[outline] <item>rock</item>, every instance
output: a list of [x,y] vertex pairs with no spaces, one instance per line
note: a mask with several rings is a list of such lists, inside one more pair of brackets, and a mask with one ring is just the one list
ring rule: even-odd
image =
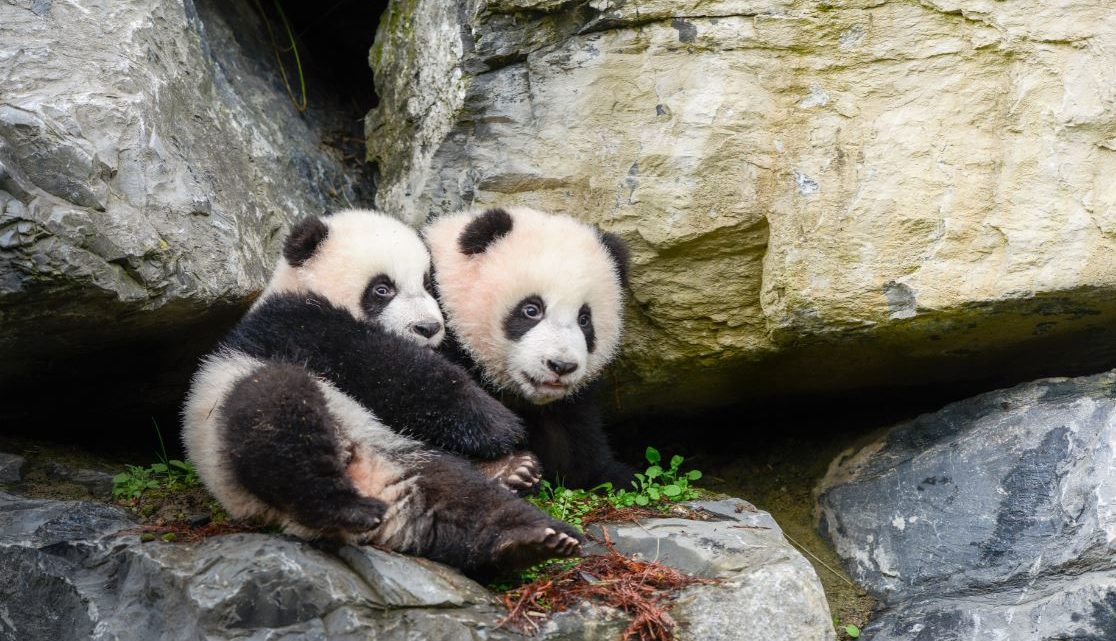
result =
[[14,483],[22,481],[25,472],[27,468],[27,460],[21,456],[10,454],[0,452],[0,483]]
[[1116,182],[1115,96],[1116,28],[1108,1],[1086,0],[1069,9],[1039,0],[832,3],[779,0],[603,0],[591,2],[406,0],[391,3],[370,56],[382,101],[365,122],[370,156],[381,170],[377,204],[412,221],[462,207],[521,204],[570,213],[623,235],[635,253],[626,339],[616,376],[621,412],[652,412],[658,407],[695,408],[751,396],[1002,379],[1014,382],[1065,371],[1096,371],[1116,361]]
[[114,487],[113,475],[100,471],[81,468],[74,468],[51,460],[44,466],[47,477],[54,480],[72,483],[85,488],[94,498],[111,498]]
[[[472,641],[523,638],[497,626],[507,612],[491,593],[455,571],[432,562],[365,547],[333,547],[265,534],[237,534],[213,537],[197,544],[165,543],[152,536],[146,543],[131,529],[135,526],[121,510],[95,503],[28,500],[0,493],[0,633],[0,639],[45,639],[75,641],[93,638],[121,641],[188,639],[431,639]],[[752,627],[771,625],[764,632],[773,639],[832,639],[826,604],[813,569],[785,542],[768,514],[734,511],[736,502],[702,503],[724,520],[707,522],[662,519],[635,526],[608,526],[617,547],[628,553],[659,554],[662,560],[722,581],[714,586],[693,586],[682,593],[673,613],[682,624],[679,640],[738,638],[742,620]],[[623,614],[588,604],[546,621],[539,639],[614,641],[629,622]]]
[[853,577],[884,603],[886,611],[869,625],[863,638],[872,641],[911,641],[927,639],[1116,639],[1116,451],[1116,371],[1093,376],[1042,380],[958,402],[900,425],[875,442],[834,462],[819,489],[820,531],[830,539]]
[[211,538],[198,544],[139,543],[139,536],[120,531],[134,526],[120,510],[92,503],[24,500],[0,493],[0,595],[6,616],[0,618],[0,639],[54,639],[65,641],[95,638],[119,640],[281,638],[376,639],[502,639],[510,635],[490,629],[503,613],[484,589],[442,566],[370,548],[344,548],[336,553],[290,538],[259,534],[238,534]]
[[718,520],[656,519],[640,525],[607,525],[609,537],[618,552],[658,561],[692,575],[719,580],[717,584],[688,587],[680,593],[671,612],[681,627],[676,636],[681,641],[728,641],[753,636],[760,630],[765,639],[793,641],[835,639],[830,611],[820,582],[812,566],[782,535],[782,531],[771,516],[740,500],[695,502],[694,506],[710,511]]
[[[3,412],[27,410],[26,391],[41,397],[43,387],[68,389],[96,400],[90,405],[177,403],[196,360],[260,290],[274,263],[285,228],[297,217],[363,202],[356,174],[322,144],[338,116],[329,101],[312,97],[313,110],[300,116],[286,94],[265,27],[249,4],[211,0],[95,0],[83,3],[25,1],[0,3],[0,66],[3,70],[4,98],[0,110],[0,326],[0,387],[21,403],[5,402]],[[44,403],[35,412],[55,411],[57,403]]]

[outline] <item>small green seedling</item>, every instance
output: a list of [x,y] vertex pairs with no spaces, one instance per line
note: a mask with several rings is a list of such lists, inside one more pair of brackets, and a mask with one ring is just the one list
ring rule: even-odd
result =
[[649,465],[643,473],[635,475],[630,489],[615,490],[609,482],[588,490],[567,488],[560,484],[552,484],[545,480],[540,483],[538,494],[528,500],[553,517],[582,529],[584,518],[607,503],[616,508],[637,507],[665,508],[668,503],[697,499],[698,491],[690,484],[703,476],[697,469],[684,472],[680,469],[685,458],[676,455],[671,458],[669,467],[665,469],[661,466],[662,458],[658,450],[649,446],[645,453]]
[[134,465],[128,465],[125,472],[113,476],[113,497],[117,500],[136,500],[148,490],[164,489],[169,490],[180,490],[200,486],[200,481],[195,468],[190,462],[169,458],[157,423],[154,424],[160,450],[155,454],[158,461],[146,468]]
[[659,503],[678,502],[697,498],[697,493],[690,483],[701,478],[702,474],[699,470],[681,471],[681,464],[685,461],[682,456],[676,455],[671,458],[669,468],[665,469],[661,466],[662,457],[659,451],[653,447],[647,447],[645,457],[650,464],[642,474],[637,473],[632,484],[634,490],[619,490],[610,497],[615,507],[648,506]]
[[860,634],[860,630],[857,626],[852,624],[845,625],[845,631],[847,635],[851,638],[855,639],[859,638]]
[[113,497],[118,500],[129,500],[139,498],[147,490],[160,488],[159,482],[152,477],[152,470],[133,465],[128,465],[126,471],[113,476]]

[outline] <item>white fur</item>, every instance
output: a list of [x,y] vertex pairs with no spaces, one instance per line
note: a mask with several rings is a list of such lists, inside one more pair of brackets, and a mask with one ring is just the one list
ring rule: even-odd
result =
[[285,293],[313,293],[324,297],[335,305],[348,309],[356,318],[366,318],[361,299],[370,281],[378,275],[385,274],[396,284],[397,293],[377,321],[387,330],[425,345],[437,346],[445,336],[444,329],[429,338],[422,337],[410,329],[418,323],[443,322],[443,317],[435,299],[424,288],[424,276],[430,268],[430,254],[415,230],[393,217],[370,210],[351,209],[320,218],[329,228],[328,236],[312,257],[297,268],[280,258],[271,280],[255,305],[275,295]]
[[[223,429],[226,423],[221,406],[231,389],[241,380],[263,365],[261,361],[238,352],[221,351],[207,357],[194,377],[183,411],[183,439],[187,456],[195,465],[199,476],[209,491],[234,518],[245,518],[257,515],[275,517],[281,516],[272,513],[267,506],[245,490],[235,480],[227,456]],[[286,519],[276,519],[284,523]]]
[[[546,403],[573,392],[581,385],[596,378],[618,350],[622,324],[622,288],[617,268],[595,229],[567,215],[549,214],[523,207],[507,207],[513,221],[512,231],[489,246],[486,251],[469,257],[460,251],[459,239],[463,229],[480,211],[463,212],[440,217],[424,230],[434,262],[437,283],[447,321],[471,356],[481,365],[487,377],[497,386],[518,392],[535,403]],[[540,296],[546,304],[546,317],[518,341],[511,341],[504,335],[503,322],[512,307],[531,294]],[[577,324],[578,311],[585,302],[591,307],[596,337],[596,350],[588,354],[584,337]],[[579,369],[559,379],[547,368],[546,360],[555,359],[577,362]],[[547,382],[559,383],[552,388],[538,385]]]
[[[207,357],[196,374],[185,404],[183,438],[188,458],[193,461],[207,489],[224,507],[232,517],[240,519],[257,517],[280,525],[289,533],[308,538],[316,538],[321,533],[298,524],[290,516],[272,508],[257,499],[236,481],[228,454],[222,403],[234,386],[264,365],[262,361],[234,351],[221,351]],[[376,469],[375,486],[367,494],[390,503],[382,525],[359,541],[370,541],[399,549],[412,543],[412,537],[424,532],[424,522],[416,523],[414,518],[422,511],[411,496],[413,480],[405,471],[415,467],[423,457],[421,443],[400,435],[387,428],[371,412],[327,381],[315,378],[315,382],[325,398],[327,407],[339,427],[342,451],[356,444],[369,459],[373,460]]]

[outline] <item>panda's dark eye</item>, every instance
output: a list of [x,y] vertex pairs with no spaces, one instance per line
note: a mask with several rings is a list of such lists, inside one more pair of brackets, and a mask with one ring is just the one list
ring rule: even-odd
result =
[[594,351],[596,344],[595,330],[593,326],[591,309],[587,303],[582,305],[579,311],[578,320],[579,326],[585,338],[588,351],[591,353]]
[[546,310],[545,303],[539,295],[530,295],[520,301],[509,309],[505,318],[503,326],[505,335],[509,340],[516,341],[520,339],[541,322],[545,315]]
[[381,298],[387,298],[392,297],[396,294],[394,288],[387,284],[378,284],[374,286],[372,290],[375,295]]

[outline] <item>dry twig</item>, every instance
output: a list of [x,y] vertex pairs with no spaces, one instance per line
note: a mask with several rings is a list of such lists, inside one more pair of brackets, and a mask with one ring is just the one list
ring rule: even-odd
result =
[[591,601],[621,610],[633,616],[633,621],[622,633],[623,641],[671,641],[675,622],[669,613],[669,597],[678,590],[689,585],[713,583],[714,581],[686,575],[661,563],[645,561],[623,556],[615,550],[606,530],[602,528],[607,554],[589,556],[576,566],[508,591],[502,596],[509,614],[498,624],[532,634],[538,631],[540,615],[564,611],[582,602]]

